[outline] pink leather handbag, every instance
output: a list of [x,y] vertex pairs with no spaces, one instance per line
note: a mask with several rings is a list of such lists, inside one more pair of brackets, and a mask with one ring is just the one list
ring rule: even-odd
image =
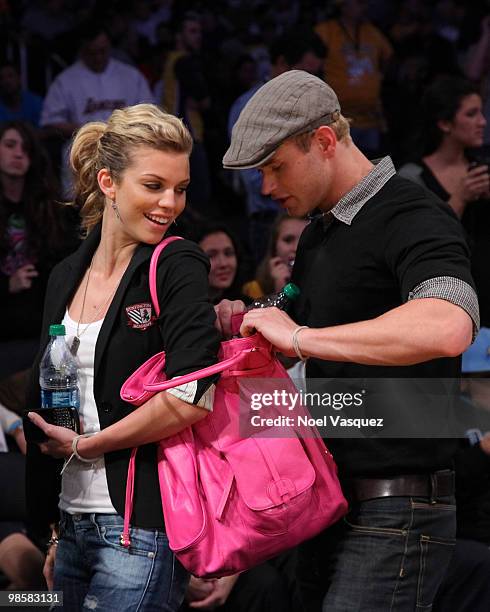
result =
[[[222,342],[217,364],[194,373],[165,381],[163,352],[144,363],[126,382],[120,391],[123,400],[138,406],[155,393],[220,372],[221,376],[216,386],[213,411],[200,422],[158,442],[158,470],[165,525],[170,547],[187,570],[199,577],[221,577],[246,570],[312,537],[336,521],[346,512],[347,506],[338,481],[336,465],[320,437],[302,438],[291,428],[291,437],[268,438],[261,434],[242,439],[239,434],[239,380],[245,377],[282,379],[281,386],[296,394],[296,389],[283,367],[274,356],[271,344],[258,334]],[[129,525],[132,508],[136,448],[132,450],[127,481],[124,529],[121,539],[123,545],[130,546]],[[159,310],[156,288],[156,269],[160,251],[176,237],[162,240],[154,252],[150,267],[150,284],[152,299],[157,315]]]

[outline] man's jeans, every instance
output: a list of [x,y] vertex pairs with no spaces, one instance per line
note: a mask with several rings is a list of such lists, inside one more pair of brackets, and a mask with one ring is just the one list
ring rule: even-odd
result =
[[427,498],[385,497],[353,504],[349,513],[344,519],[315,539],[301,546],[299,569],[300,585],[306,611],[320,611],[323,598],[323,612],[407,612],[431,610],[433,600],[451,558],[455,542],[456,523],[454,498],[450,497],[432,504]]
[[131,545],[128,550],[119,543],[124,521],[119,515],[97,514],[69,515],[62,511],[60,525],[60,540],[56,555],[54,582],[54,590],[63,591],[64,603],[63,609],[68,612],[86,611],[113,612],[174,611],[178,609],[183,599],[189,576],[169,548],[167,537],[163,531],[135,528],[130,531]]

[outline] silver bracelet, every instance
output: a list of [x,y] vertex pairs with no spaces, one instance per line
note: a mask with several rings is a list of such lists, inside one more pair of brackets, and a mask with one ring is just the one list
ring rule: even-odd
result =
[[85,458],[80,456],[77,449],[78,441],[82,438],[90,437],[96,434],[98,432],[91,432],[89,433],[81,434],[74,437],[72,441],[72,451],[73,455],[80,461],[84,463],[88,463],[95,464],[100,457],[90,458],[91,459]]
[[309,329],[309,327],[307,326],[299,326],[293,331],[292,336],[292,345],[295,352],[298,358],[302,361],[306,361],[307,357],[304,356],[301,351],[299,345],[298,338],[298,334],[301,330],[305,329]]

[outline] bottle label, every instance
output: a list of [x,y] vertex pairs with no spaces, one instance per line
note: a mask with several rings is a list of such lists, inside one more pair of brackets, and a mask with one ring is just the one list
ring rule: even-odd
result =
[[52,408],[70,407],[79,408],[79,395],[77,387],[71,389],[57,390],[41,389],[41,404],[42,408],[47,408],[54,407]]

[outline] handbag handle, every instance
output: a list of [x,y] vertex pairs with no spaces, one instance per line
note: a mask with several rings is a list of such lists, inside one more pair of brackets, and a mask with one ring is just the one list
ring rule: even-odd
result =
[[[146,391],[164,391],[179,385],[199,380],[224,371],[235,365],[239,362],[249,353],[256,351],[256,348],[243,349],[243,350],[229,358],[207,367],[203,368],[200,370],[157,383],[144,384],[143,387]],[[238,376],[238,371],[234,373]]]
[[160,254],[169,244],[178,240],[182,240],[184,238],[177,236],[171,236],[161,241],[155,248],[151,258],[149,270],[149,282],[151,299],[157,316],[160,316],[160,309],[158,300],[157,283],[156,284],[157,276],[157,267]]

